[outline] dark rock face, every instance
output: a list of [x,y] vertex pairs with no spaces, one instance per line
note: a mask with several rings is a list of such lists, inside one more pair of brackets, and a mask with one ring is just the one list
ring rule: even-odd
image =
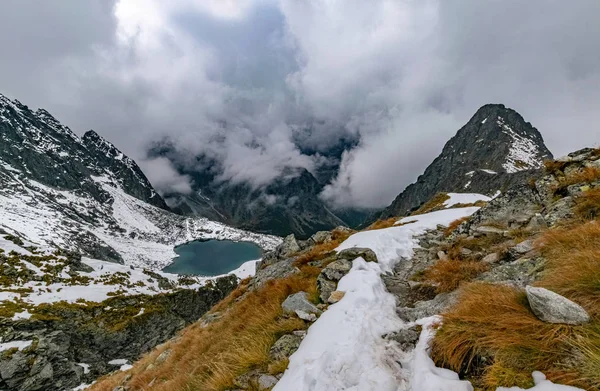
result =
[[[188,176],[192,179],[193,192],[189,194],[169,194],[165,196],[173,210],[185,215],[201,216],[251,231],[285,236],[291,233],[303,239],[320,230],[330,230],[340,225],[357,226],[371,213],[355,209],[331,210],[319,196],[323,189],[337,174],[339,164],[343,151],[354,145],[343,142],[334,149],[319,154],[328,158],[331,163],[316,172],[312,173],[304,169],[291,170],[267,185],[257,188],[245,183],[236,183],[218,180],[218,173],[221,169],[218,162],[198,155],[193,168],[189,168],[189,162],[179,163],[179,155],[174,146],[162,146],[154,148],[148,153],[152,156],[163,156],[172,161],[179,172]],[[317,153],[306,149],[306,154]]]
[[[17,101],[12,101],[0,94],[0,159],[27,177],[47,186],[63,190],[80,191],[90,195],[100,202],[108,202],[110,197],[93,178],[106,176],[119,183],[126,193],[150,204],[168,210],[166,203],[155,191],[136,163],[93,131],[89,131],[80,139],[67,127],[63,125],[44,109],[34,111]],[[0,179],[7,168],[0,165]]]
[[[68,305],[58,304],[38,309],[32,319],[15,321],[4,318],[0,320],[0,330],[4,341],[25,340],[33,341],[30,347],[0,356],[0,389],[26,391],[71,389],[83,383],[89,383],[96,378],[119,368],[109,364],[110,360],[121,359],[133,362],[142,354],[170,338],[187,325],[196,321],[214,305],[230,293],[237,285],[237,277],[229,276],[217,280],[214,285],[208,285],[197,290],[182,290],[167,294],[148,296],[117,297],[92,306]],[[89,372],[84,370],[80,363],[89,364]],[[136,312],[143,308],[138,315],[132,316],[130,311]]]
[[439,192],[471,192],[492,195],[499,190],[504,190],[516,184],[525,182],[534,175],[532,171],[542,169],[544,160],[552,159],[552,154],[544,144],[541,134],[515,111],[497,103],[482,106],[471,119],[445,145],[442,152],[416,181],[410,185],[377,217],[382,218],[405,215],[430,199]]

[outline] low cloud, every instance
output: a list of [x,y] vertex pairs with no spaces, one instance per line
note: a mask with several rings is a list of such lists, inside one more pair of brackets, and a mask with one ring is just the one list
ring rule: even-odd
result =
[[0,65],[0,92],[33,106],[44,107],[80,134],[92,127],[138,161],[160,192],[190,192],[190,178],[178,175],[166,159],[147,160],[148,147],[168,139],[178,152],[178,162],[195,168],[197,154],[208,158],[218,181],[245,182],[259,189],[279,177],[305,169],[313,172],[331,160],[323,155],[341,139],[351,140],[354,147],[343,155],[339,174],[326,188],[321,196],[335,207],[380,207],[387,204],[428,165],[451,135],[484,103],[503,103],[515,109],[541,131],[550,149],[558,155],[599,142],[595,128],[600,119],[597,103],[600,99],[600,3],[595,0],[582,0],[572,4],[555,0],[459,1],[426,0],[417,2],[389,0],[301,1],[292,0],[196,1],[125,0],[84,2],[69,0],[48,7],[33,0],[0,3],[0,43],[5,54]]

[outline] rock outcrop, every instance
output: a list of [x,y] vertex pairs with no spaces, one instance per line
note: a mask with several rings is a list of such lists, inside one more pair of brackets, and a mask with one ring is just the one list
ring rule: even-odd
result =
[[578,325],[586,323],[590,321],[589,315],[582,307],[570,300],[556,293],[544,288],[538,287],[526,286],[526,292],[528,301],[533,312],[540,320],[550,323],[558,323],[574,325]]
[[132,362],[157,345],[172,337],[185,326],[196,321],[208,310],[232,291],[237,286],[237,277],[228,276],[197,290],[180,290],[172,293],[149,296],[116,297],[101,303],[44,305],[39,307],[30,319],[15,320],[0,319],[0,328],[3,342],[18,341],[31,341],[30,346],[21,350],[5,351],[0,357],[0,389],[25,391],[44,390],[49,391],[71,389],[83,383],[89,383],[98,377],[116,369],[109,362],[116,359]]

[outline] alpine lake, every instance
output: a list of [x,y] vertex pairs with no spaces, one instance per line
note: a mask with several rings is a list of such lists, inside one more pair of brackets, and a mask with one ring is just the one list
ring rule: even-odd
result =
[[262,255],[262,251],[260,247],[253,243],[247,242],[237,242],[226,240],[197,240],[177,246],[174,250],[178,257],[174,258],[173,262],[161,270],[168,273],[187,275],[212,276],[226,274],[236,269],[247,261],[259,259]]

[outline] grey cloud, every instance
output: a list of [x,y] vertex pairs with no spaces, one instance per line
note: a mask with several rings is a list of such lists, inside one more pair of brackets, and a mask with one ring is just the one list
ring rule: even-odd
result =
[[540,129],[551,150],[558,155],[598,142],[600,66],[600,2],[588,0],[567,3],[555,0],[517,1],[441,0],[408,1],[376,0],[318,1],[278,0],[248,0],[238,17],[230,18],[202,11],[189,0],[174,2],[146,1],[144,7],[159,7],[159,20],[139,27],[139,33],[124,40],[116,35],[121,21],[114,15],[114,3],[69,1],[48,3],[31,1],[0,2],[0,44],[4,51],[0,67],[0,91],[30,104],[46,108],[80,133],[92,127],[143,164],[153,183],[163,191],[189,191],[189,178],[173,175],[172,166],[163,160],[145,162],[147,147],[158,140],[171,140],[179,152],[180,160],[192,165],[198,152],[219,163],[218,181],[249,182],[257,188],[300,167],[312,171],[330,160],[320,155],[343,138],[357,144],[344,154],[339,175],[321,195],[334,206],[380,207],[388,203],[427,166],[448,138],[484,103],[503,103],[513,108]]

